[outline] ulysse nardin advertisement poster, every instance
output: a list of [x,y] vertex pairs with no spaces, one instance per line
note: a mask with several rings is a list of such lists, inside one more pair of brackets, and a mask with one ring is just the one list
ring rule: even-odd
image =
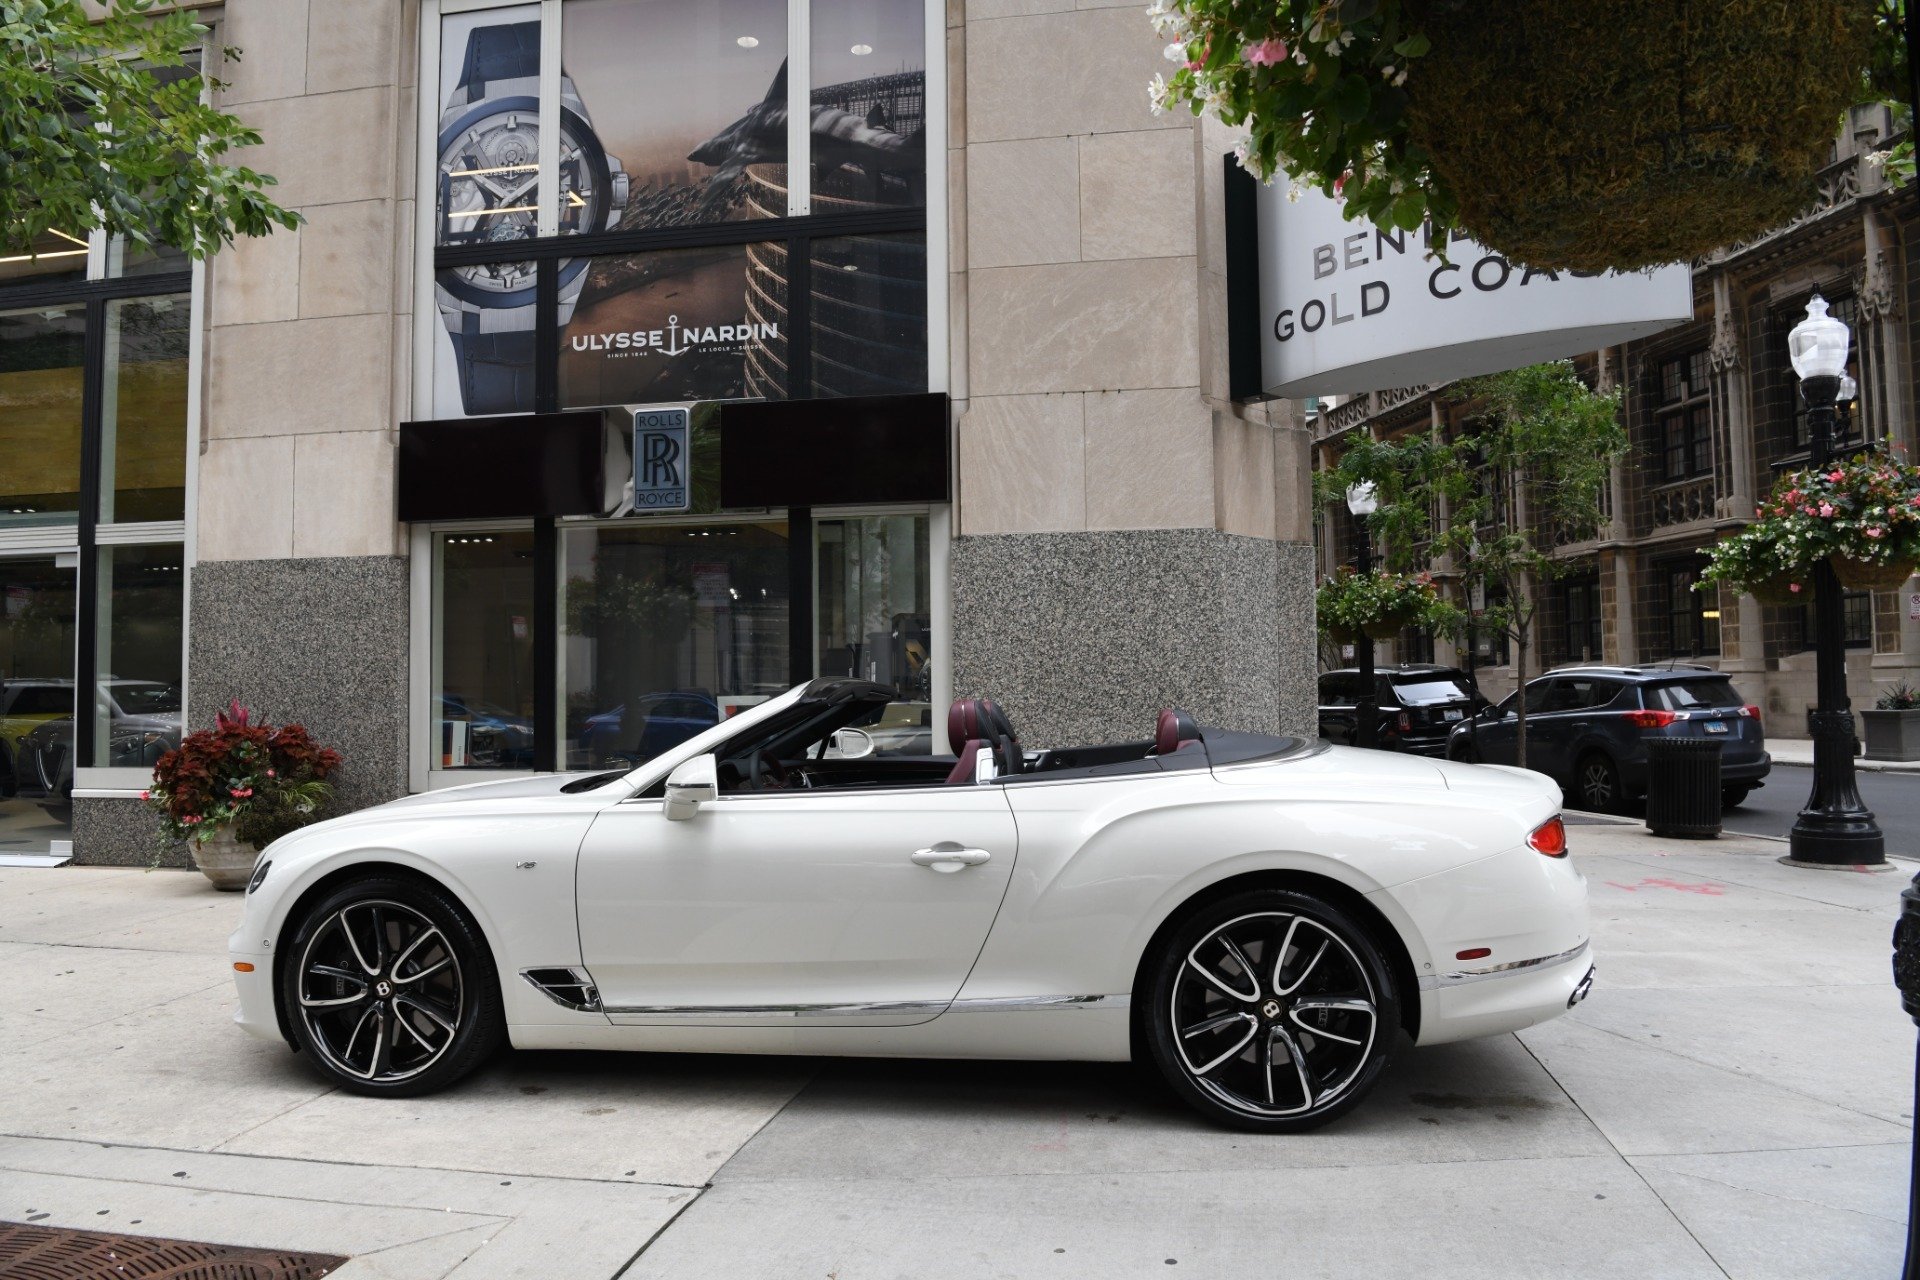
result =
[[1692,319],[1690,270],[1683,263],[1642,273],[1583,276],[1516,265],[1472,241],[1454,239],[1444,260],[1431,253],[1424,232],[1381,232],[1365,221],[1347,222],[1338,201],[1308,189],[1291,201],[1284,176],[1257,190],[1262,384],[1268,395],[1290,398],[1358,393],[1489,373],[1586,352],[1649,334]]
[[[438,244],[471,245],[533,237],[543,199],[556,202],[559,235],[642,231],[787,218],[789,97],[788,0],[571,0],[561,8],[559,110],[538,100],[540,50],[556,31],[533,5],[450,16],[441,24]],[[787,395],[787,240],[564,259],[558,262],[559,396],[563,407],[685,399],[778,398]],[[814,5],[808,85],[813,214],[833,214],[924,202],[925,32],[922,0],[864,0],[858,5]],[[536,323],[534,263],[525,260],[440,270],[437,293],[445,334],[436,357],[435,405],[442,417],[531,411]],[[859,307],[840,306],[843,284],[822,301],[815,363],[886,364],[898,345],[890,274],[869,284]],[[856,271],[841,259],[880,259],[924,278],[924,249],[915,239],[913,265],[882,236],[812,241],[814,271]],[[551,128],[559,138],[558,190],[538,192],[539,137]]]

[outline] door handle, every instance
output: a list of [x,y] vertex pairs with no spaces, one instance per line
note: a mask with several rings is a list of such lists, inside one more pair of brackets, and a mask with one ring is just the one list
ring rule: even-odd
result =
[[988,850],[960,847],[956,845],[943,846],[936,846],[915,851],[909,859],[916,865],[926,867],[941,873],[951,873],[990,861],[992,855]]

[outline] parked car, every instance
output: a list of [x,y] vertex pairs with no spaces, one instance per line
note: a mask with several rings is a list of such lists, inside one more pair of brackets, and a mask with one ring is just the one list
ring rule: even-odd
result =
[[20,754],[23,741],[32,731],[48,721],[72,716],[74,708],[74,682],[68,678],[21,678],[0,681],[0,799],[17,794],[24,780],[32,780],[32,767],[23,768]]
[[531,720],[489,703],[459,695],[441,694],[436,701],[441,722],[464,722],[467,726],[467,761],[473,765],[514,768],[531,768],[533,761],[533,726]]
[[[1770,768],[1760,707],[1744,701],[1729,677],[1709,667],[1678,664],[1634,667],[1586,665],[1558,669],[1528,683],[1526,690],[1528,749],[1525,765],[1558,781],[1578,808],[1613,812],[1646,795],[1648,784],[1648,743],[1659,738],[1711,738],[1724,743],[1721,759],[1724,805],[1735,807],[1764,782]],[[1510,697],[1454,728],[1447,744],[1450,759],[1516,764],[1516,696]]]
[[[1449,667],[1426,664],[1408,664],[1376,670],[1376,746],[1431,756],[1445,756],[1451,727],[1490,704],[1465,672]],[[1324,739],[1342,745],[1353,745],[1357,724],[1356,710],[1362,686],[1359,670],[1346,668],[1324,673],[1319,679],[1319,734]]]
[[578,732],[577,745],[594,767],[643,763],[717,723],[721,718],[719,705],[710,694],[695,689],[652,693],[587,717]]
[[[161,756],[179,745],[183,727],[178,685],[160,681],[110,679],[101,683],[99,697],[106,715],[109,735],[107,761],[111,767],[151,767]],[[70,804],[73,775],[74,719],[69,715],[41,722],[20,741],[17,757],[19,773],[16,781],[20,794],[33,795],[54,806]]]
[[753,1053],[1153,1062],[1183,1100],[1218,1123],[1262,1133],[1310,1129],[1360,1104],[1409,1035],[1421,1045],[1499,1034],[1562,1015],[1589,992],[1593,977],[1585,881],[1568,856],[1558,789],[1536,775],[1205,727],[1169,708],[1143,739],[1031,752],[991,701],[962,699],[947,714],[953,757],[831,756],[828,744],[899,696],[894,686],[824,677],[746,709],[638,768],[503,780],[410,797],[294,831],[262,851],[230,949],[245,1031],[295,1045],[311,1068],[347,1091],[392,1099],[454,1084],[500,1047]]

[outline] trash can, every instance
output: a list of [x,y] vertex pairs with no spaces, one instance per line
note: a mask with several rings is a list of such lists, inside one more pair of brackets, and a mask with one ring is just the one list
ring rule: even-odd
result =
[[1645,826],[1656,835],[1686,838],[1714,838],[1720,834],[1722,823],[1721,741],[1702,738],[1655,738],[1648,743],[1649,774]]

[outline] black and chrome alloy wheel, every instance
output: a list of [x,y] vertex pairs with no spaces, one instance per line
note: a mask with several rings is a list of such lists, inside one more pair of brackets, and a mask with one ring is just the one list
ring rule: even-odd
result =
[[1622,798],[1617,769],[1609,758],[1598,753],[1591,753],[1581,758],[1578,767],[1578,799],[1580,807],[1591,812],[1613,812],[1621,803]]
[[348,885],[316,906],[300,924],[282,978],[282,1000],[297,1040],[326,1075],[355,1091],[393,1096],[429,1092],[469,1072],[499,1042],[501,1018],[497,982],[483,944],[462,912],[437,891],[415,882],[382,878]]
[[1244,894],[1201,911],[1170,936],[1152,986],[1152,1045],[1160,1067],[1176,1090],[1210,1116],[1233,1126],[1266,1131],[1296,1131],[1314,1128],[1355,1105],[1378,1077],[1397,1028],[1398,1008],[1389,974],[1370,936],[1337,909],[1308,895],[1276,890]]

